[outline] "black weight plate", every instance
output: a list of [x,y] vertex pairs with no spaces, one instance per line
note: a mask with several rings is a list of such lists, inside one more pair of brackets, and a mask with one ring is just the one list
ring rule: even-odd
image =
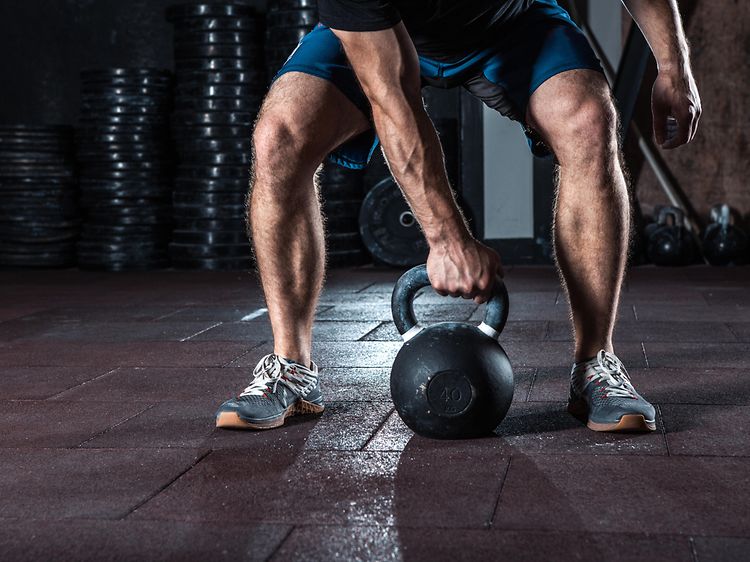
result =
[[324,201],[323,210],[326,217],[340,219],[338,218],[358,217],[361,204],[361,200],[354,199],[352,200],[332,200]]
[[261,92],[258,85],[209,85],[201,83],[180,83],[176,89],[175,94],[177,98],[185,97],[202,98],[219,98],[226,97],[247,99],[248,98],[256,98],[260,96]]
[[300,9],[310,8],[313,9],[317,9],[317,0],[275,0],[274,2],[270,3],[269,10],[274,11],[280,11]]
[[174,204],[174,215],[176,218],[187,219],[195,218],[196,219],[242,219],[246,214],[246,210],[245,205],[223,205],[209,206],[181,204]]
[[10,182],[22,180],[31,182],[36,181],[48,182],[53,180],[68,181],[74,176],[73,170],[69,167],[61,166],[4,166],[0,165],[0,183]]
[[190,165],[209,166],[234,166],[245,165],[249,166],[251,159],[251,155],[249,150],[243,152],[229,153],[195,152],[183,151],[180,152],[179,161]]
[[182,45],[186,46],[194,44],[206,45],[215,44],[239,45],[254,44],[258,42],[258,34],[254,32],[237,30],[227,31],[205,31],[185,30],[182,28],[176,28],[174,35],[174,41],[176,45]]
[[175,45],[174,51],[175,67],[180,69],[180,62],[184,59],[232,58],[256,58],[262,56],[262,48],[258,45],[211,45],[189,44],[187,45]]
[[71,189],[75,187],[75,179],[70,177],[47,177],[43,178],[29,177],[18,177],[16,178],[0,178],[0,191],[6,190],[11,191],[15,191],[27,189],[40,189],[44,190],[65,189]]
[[179,146],[183,141],[192,142],[204,139],[239,140],[251,138],[252,130],[252,126],[173,126],[173,136]]
[[248,242],[237,244],[210,244],[206,245],[173,243],[169,244],[169,251],[170,257],[174,260],[196,258],[223,258],[227,257],[244,258],[250,258],[251,252],[251,248]]
[[163,126],[168,122],[168,115],[159,113],[157,114],[129,114],[125,115],[109,114],[106,115],[102,114],[85,114],[81,115],[79,120],[82,128],[100,128],[116,126],[127,126],[131,127],[135,126],[144,127],[150,126],[156,128]]
[[175,230],[173,233],[173,241],[178,244],[201,245],[209,245],[222,244],[220,245],[233,244],[238,245],[242,244],[249,245],[249,239],[246,231],[197,231]]
[[81,174],[82,178],[93,181],[101,180],[106,181],[123,181],[161,184],[167,182],[171,176],[165,171],[158,171],[111,170],[97,169],[88,171],[85,175]]
[[218,112],[175,112],[172,116],[172,122],[176,125],[198,126],[207,125],[229,126],[240,125],[252,125],[256,118],[256,113]]
[[169,163],[157,161],[109,161],[105,162],[82,162],[81,171],[81,176],[97,176],[100,174],[104,174],[108,176],[112,174],[127,173],[141,174],[146,173],[153,175],[159,173],[163,173],[170,168]]
[[375,259],[392,266],[407,267],[424,262],[430,250],[421,230],[401,191],[392,178],[386,178],[373,187],[364,199],[359,217],[360,231],[364,244]]
[[115,225],[102,225],[84,224],[81,230],[81,238],[91,240],[109,240],[116,241],[120,239],[126,239],[130,237],[145,238],[160,240],[171,236],[171,228],[163,225],[149,226],[141,226],[127,225],[123,226]]
[[78,146],[78,154],[87,153],[119,153],[142,152],[154,154],[157,158],[161,158],[172,153],[172,147],[165,142],[149,139],[147,142],[133,143],[121,142],[123,143],[100,142],[85,140],[81,140]]
[[180,154],[201,153],[240,153],[248,152],[251,148],[251,141],[248,137],[247,139],[226,140],[218,139],[210,139],[198,140],[191,142],[184,142],[180,144]]
[[107,216],[90,216],[86,219],[88,223],[96,225],[107,225],[116,224],[122,226],[138,225],[139,226],[171,224],[167,217],[161,216],[147,215],[145,216],[119,216],[115,217]]
[[30,255],[44,253],[65,253],[72,252],[75,246],[75,242],[67,241],[54,242],[42,243],[37,242],[24,244],[18,243],[13,244],[6,242],[0,242],[0,253],[5,254],[21,254]]
[[180,61],[177,70],[178,75],[182,75],[186,73],[200,71],[261,71],[261,62],[260,57],[250,59],[246,58],[213,58],[191,59]]
[[175,205],[206,206],[241,205],[245,204],[246,195],[242,193],[213,193],[191,192],[174,192],[173,197],[173,201]]
[[168,69],[156,68],[94,68],[90,69],[84,69],[79,73],[83,80],[97,79],[128,78],[139,79],[145,77],[154,77],[169,78],[171,73]]
[[247,270],[252,267],[252,258],[237,258],[231,257],[229,258],[193,259],[173,259],[172,264],[175,268],[182,269],[212,270],[213,271],[228,271]]
[[187,218],[174,217],[174,230],[199,232],[228,231],[240,232],[245,233],[247,228],[245,219],[230,218],[210,219]]
[[197,178],[235,179],[244,179],[249,182],[250,175],[250,171],[248,167],[243,166],[237,167],[225,166],[221,167],[215,166],[210,166],[204,167],[180,165],[177,169],[176,175],[182,178],[199,179]]
[[109,243],[101,241],[90,241],[82,240],[77,243],[78,252],[82,254],[94,255],[98,253],[105,254],[120,254],[132,256],[142,256],[158,252],[163,252],[166,248],[164,244],[155,241],[147,242],[141,242]]
[[180,72],[178,80],[178,87],[183,84],[228,85],[240,85],[253,84],[264,81],[265,73],[256,69],[236,71],[188,71]]
[[108,119],[112,116],[116,116],[120,115],[125,116],[152,116],[156,117],[167,114],[169,109],[166,104],[158,105],[138,105],[134,104],[126,105],[115,105],[107,103],[82,103],[80,113],[83,119],[90,120],[100,117]]
[[154,161],[161,162],[165,160],[164,154],[160,154],[151,150],[114,150],[110,147],[101,146],[98,150],[93,150],[89,148],[77,151],[78,160],[84,162],[149,162]]
[[55,208],[69,211],[76,208],[77,195],[73,192],[63,193],[54,193],[42,192],[48,195],[42,196],[36,193],[32,194],[20,194],[14,197],[0,196],[0,206],[2,206],[3,210],[25,208]]
[[90,191],[115,192],[129,192],[136,194],[144,191],[153,192],[169,192],[171,189],[171,182],[162,182],[117,180],[89,179],[83,177],[80,181],[81,191],[85,193]]
[[0,152],[7,154],[11,154],[14,152],[24,152],[35,151],[53,155],[57,155],[67,157],[72,153],[72,149],[74,145],[72,139],[58,142],[54,141],[50,142],[37,140],[32,140],[0,139]]
[[271,47],[290,44],[299,42],[303,38],[312,30],[312,26],[291,26],[287,27],[267,28],[267,42]]
[[261,18],[223,17],[193,17],[189,18],[184,18],[174,24],[175,33],[199,32],[212,31],[235,31],[260,32],[263,28],[263,22]]
[[252,18],[258,16],[256,11],[252,6],[225,3],[227,4],[217,3],[205,4],[185,3],[169,6],[166,10],[166,19],[171,22],[186,18],[207,17],[205,18],[220,17],[243,17]]
[[166,89],[155,95],[143,95],[115,93],[110,92],[102,93],[84,93],[81,97],[81,103],[84,105],[131,106],[163,106],[168,104],[171,98],[171,91]]
[[11,243],[26,244],[41,244],[67,242],[73,246],[78,235],[78,230],[55,229],[51,229],[31,231],[24,227],[23,229],[16,229],[12,230],[0,228],[0,237],[4,240]]
[[[104,100],[117,102],[117,100],[155,100],[160,101],[169,96],[172,90],[172,86],[171,81],[160,85],[146,84],[148,85],[121,85],[117,84],[105,85],[87,85],[83,87],[81,93],[82,97],[82,101]],[[125,103],[133,103],[133,101],[129,101]]]
[[152,212],[166,212],[169,208],[169,197],[156,198],[146,197],[112,197],[110,198],[103,198],[92,200],[88,208],[88,212],[99,213],[108,213],[110,208],[115,208],[119,209],[123,207],[130,208],[137,208],[140,210]]
[[70,125],[42,125],[20,124],[8,124],[4,125],[0,125],[0,138],[7,136],[46,137],[55,137],[64,136],[70,133],[71,129]]
[[78,264],[81,269],[92,271],[105,271],[109,272],[132,271],[148,271],[169,268],[169,260],[163,260],[140,262],[134,264],[130,263],[109,262],[105,264],[100,264],[86,263],[79,260]]
[[252,113],[257,114],[260,109],[262,99],[260,95],[252,98],[196,98],[192,97],[188,98],[184,97],[175,99],[175,110],[180,111],[209,112],[216,111],[237,112]]
[[54,154],[35,152],[4,152],[0,151],[0,167],[21,165],[25,166],[46,165],[73,167],[73,160],[62,154]]
[[338,267],[362,265],[370,261],[365,250],[340,250],[327,252],[326,257],[327,265],[330,267]]
[[15,267],[36,267],[40,268],[61,267],[72,265],[75,261],[75,254],[72,252],[64,253],[47,253],[26,255],[18,254],[0,254],[0,265]]
[[269,28],[274,27],[314,27],[318,22],[318,11],[314,8],[306,9],[278,10],[271,11],[267,14],[266,23]]
[[211,179],[198,179],[176,178],[174,188],[174,193],[194,193],[198,192],[209,193],[247,193],[249,186],[249,179],[223,179],[219,178]]

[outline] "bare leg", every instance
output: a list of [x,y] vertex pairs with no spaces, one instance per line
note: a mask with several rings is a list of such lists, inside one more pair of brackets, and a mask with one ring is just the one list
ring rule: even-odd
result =
[[268,308],[274,339],[274,353],[308,366],[311,360],[312,328],[318,298],[323,284],[325,268],[324,228],[314,177],[316,170],[329,152],[349,138],[367,129],[369,125],[363,114],[333,84],[313,76],[294,72],[283,75],[275,82],[263,105],[253,137],[254,161],[248,217],[257,265]]
[[613,353],[612,338],[627,257],[630,228],[629,198],[618,142],[616,114],[608,85],[600,73],[587,70],[574,70],[557,75],[543,84],[531,98],[527,117],[530,125],[539,132],[554,152],[559,163],[559,183],[555,208],[554,245],[557,264],[570,302],[575,333],[575,360],[579,361],[595,356],[601,348]]

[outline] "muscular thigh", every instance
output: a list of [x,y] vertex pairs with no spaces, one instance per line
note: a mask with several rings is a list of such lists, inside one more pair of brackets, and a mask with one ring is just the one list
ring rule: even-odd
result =
[[257,124],[255,137],[256,143],[269,136],[273,136],[276,143],[286,141],[310,153],[319,153],[321,160],[329,152],[349,139],[369,129],[370,125],[363,113],[333,84],[327,80],[301,72],[287,72],[275,80],[262,105]]

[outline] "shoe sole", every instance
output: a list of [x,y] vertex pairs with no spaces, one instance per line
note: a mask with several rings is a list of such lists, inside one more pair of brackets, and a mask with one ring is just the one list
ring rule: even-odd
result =
[[589,429],[599,432],[650,432],[656,430],[655,420],[646,420],[642,414],[627,414],[622,416],[618,422],[614,423],[599,423],[591,421],[588,416],[588,407],[583,403],[575,404],[569,403],[567,408],[569,413],[586,424]]
[[286,418],[298,415],[321,414],[326,407],[305,401],[300,401],[291,405],[279,416],[270,420],[255,422],[247,421],[241,418],[237,412],[222,412],[217,415],[216,422],[216,427],[221,428],[244,429],[252,429],[256,430],[271,429],[283,426],[285,422]]

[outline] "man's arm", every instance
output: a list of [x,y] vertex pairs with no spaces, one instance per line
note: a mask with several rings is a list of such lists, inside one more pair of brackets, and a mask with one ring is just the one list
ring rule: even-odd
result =
[[500,267],[497,254],[473,239],[456,203],[447,178],[440,142],[422,102],[418,56],[404,26],[400,23],[393,27],[379,31],[359,32],[333,30],[341,41],[349,60],[372,107],[373,119],[390,169],[402,189],[431,246],[427,266],[433,286],[437,292],[469,297],[483,303],[487,298]]
[[[643,33],[657,61],[659,74],[653,88],[652,97],[653,124],[656,141],[664,148],[674,148],[689,142],[695,135],[701,112],[701,103],[690,65],[689,50],[676,0],[622,0],[632,17]],[[670,139],[667,129],[668,117],[673,117],[677,124],[677,132]]]

